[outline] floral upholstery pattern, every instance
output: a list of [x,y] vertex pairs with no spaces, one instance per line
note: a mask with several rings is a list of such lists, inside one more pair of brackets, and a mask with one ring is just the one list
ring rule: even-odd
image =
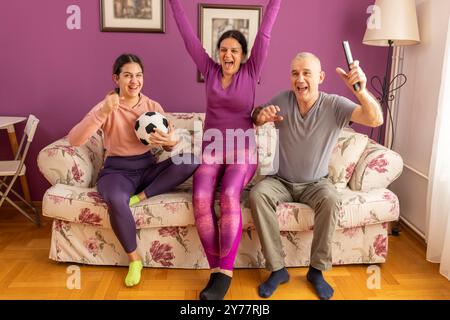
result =
[[[50,258],[55,260],[105,265],[127,265],[127,258],[110,226],[107,207],[94,185],[104,160],[104,153],[101,132],[97,132],[84,146],[71,147],[65,137],[44,148],[38,155],[38,166],[44,176],[52,185],[46,192],[43,199],[43,215],[54,218]],[[401,174],[403,163],[399,155],[370,140],[364,135],[345,129],[341,135],[331,157],[329,178],[335,185],[341,197],[341,208],[333,241],[333,264],[368,263],[380,263],[385,261],[387,250],[387,223],[399,219],[399,203],[396,195],[385,188]],[[207,262],[195,226],[192,203],[192,177],[171,192],[148,199],[131,208],[137,227],[138,249],[147,267],[191,268],[207,268]],[[259,162],[257,172],[242,195],[241,204],[243,215],[243,234],[235,267],[264,267],[264,261],[258,237],[252,221],[248,200],[249,189],[273,170],[277,135],[274,126],[268,124],[257,129],[258,155]],[[304,266],[309,264],[309,254],[314,224],[314,212],[308,205],[297,203],[282,203],[276,208],[287,266]],[[192,152],[200,157],[202,131],[204,120],[204,113],[170,113],[169,118],[173,123],[180,142],[172,153]],[[158,147],[151,151],[160,162],[172,155]]]
[[46,147],[38,154],[38,166],[41,172],[48,181],[53,185],[58,183],[62,183],[68,185],[83,187],[90,187],[94,186],[99,172],[103,164],[104,155],[103,143],[100,130],[91,137],[85,145],[78,147],[74,147],[70,145],[66,137],[62,138]]
[[[107,206],[95,188],[86,188],[57,184],[46,191],[43,204],[45,216],[65,221],[92,225],[104,228],[111,228],[109,219]],[[338,218],[337,229],[351,228],[383,222],[396,220],[399,215],[398,197],[388,189],[377,189],[370,193],[352,191],[348,189],[339,189],[342,203],[341,210]],[[191,190],[185,189],[156,196],[141,202],[131,208],[137,229],[194,226],[195,222],[193,211]],[[281,231],[307,231],[312,229],[314,224],[314,211],[307,205],[300,203],[282,203],[276,208]],[[254,227],[248,201],[248,195],[249,191],[245,190],[241,198],[241,205],[243,217],[243,229]],[[219,207],[219,195],[216,193],[216,208]],[[72,209],[66,212],[67,206]]]
[[333,150],[329,165],[329,178],[338,189],[346,188],[347,184],[352,176],[355,169],[356,165],[368,142],[368,137],[365,135],[357,133],[348,129],[344,129],[339,136],[337,144]]
[[352,190],[368,192],[373,189],[381,188],[385,188],[394,181],[401,175],[403,168],[403,160],[399,154],[378,144],[371,139],[359,160],[356,166],[355,171],[350,180],[349,185]]
[[[128,259],[112,230],[108,228],[101,228],[90,225],[64,221],[55,219],[52,228],[52,239],[49,257],[56,261],[72,262],[96,265],[128,265]],[[142,229],[137,230],[138,253],[143,257],[143,264],[148,267],[159,267],[195,269],[208,269],[208,264],[196,229],[193,225],[184,227],[166,227]],[[333,242],[333,265],[365,263],[369,264],[385,262],[387,251],[387,222],[378,224],[340,230],[336,230]],[[282,231],[281,236],[286,266],[291,267],[309,265],[309,256],[312,240],[312,231],[297,232],[289,231]],[[243,232],[239,249],[235,264],[235,268],[264,268],[264,260],[257,232],[252,228],[246,228]]]

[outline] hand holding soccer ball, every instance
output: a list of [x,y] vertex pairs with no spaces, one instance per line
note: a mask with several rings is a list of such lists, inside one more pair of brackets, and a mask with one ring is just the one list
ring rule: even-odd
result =
[[173,125],[169,123],[168,119],[160,113],[156,112],[146,112],[139,117],[136,122],[135,129],[136,134],[138,138],[143,144],[148,145],[156,145],[168,147],[173,147],[177,142],[173,140]]
[[173,137],[174,127],[173,129],[173,125],[169,120],[168,125],[168,132],[165,132],[157,128],[155,128],[153,133],[151,134],[149,139],[151,144],[154,145],[159,145],[165,147],[171,148],[175,146],[176,145],[178,141],[176,141]]

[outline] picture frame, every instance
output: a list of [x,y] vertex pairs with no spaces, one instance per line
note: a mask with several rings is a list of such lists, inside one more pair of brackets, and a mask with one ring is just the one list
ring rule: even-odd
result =
[[[198,27],[199,33],[199,38],[204,48],[211,58],[218,62],[219,60],[218,50],[216,48],[216,44],[222,33],[232,29],[236,29],[242,32],[246,37],[248,44],[248,54],[247,58],[249,57],[258,31],[260,26],[262,14],[263,6],[253,5],[232,5],[210,4],[205,4],[199,3],[199,23]],[[197,70],[197,82],[204,82],[203,75]]]
[[165,33],[165,0],[100,0],[101,28],[101,32],[134,32],[157,33]]

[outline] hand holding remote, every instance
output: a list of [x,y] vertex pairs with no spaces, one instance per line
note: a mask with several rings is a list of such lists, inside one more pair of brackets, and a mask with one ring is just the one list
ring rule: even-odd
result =
[[[349,70],[351,69],[351,64],[353,63],[353,59],[349,43],[348,41],[343,41],[343,46],[346,59]],[[360,86],[359,82],[353,85],[353,87],[355,91],[359,91],[360,90]]]

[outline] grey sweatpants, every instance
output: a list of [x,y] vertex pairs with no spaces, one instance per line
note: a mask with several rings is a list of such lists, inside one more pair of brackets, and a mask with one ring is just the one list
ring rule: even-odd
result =
[[284,268],[284,262],[280,234],[280,230],[276,213],[277,205],[284,202],[300,202],[308,205],[315,211],[313,238],[310,259],[310,265],[317,269],[324,271],[330,269],[332,265],[332,256],[331,243],[335,229],[336,221],[341,203],[336,189],[327,178],[323,178],[316,182],[310,183],[291,183],[275,176],[271,177],[267,177],[251,189],[249,198],[252,215],[262,246],[262,251],[266,260],[266,268],[271,271],[276,271]]

